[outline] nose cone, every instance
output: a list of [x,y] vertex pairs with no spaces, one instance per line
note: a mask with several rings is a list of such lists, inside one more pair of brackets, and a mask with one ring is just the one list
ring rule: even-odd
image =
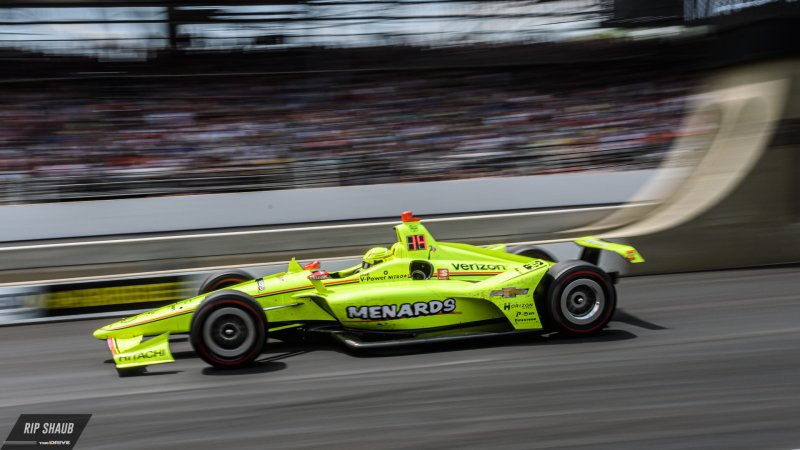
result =
[[110,333],[110,332],[104,329],[107,327],[102,327],[102,328],[95,330],[93,334],[94,337],[101,340],[105,340],[109,337]]
[[[93,336],[98,339],[105,340],[110,337],[119,337],[119,332],[117,329],[121,321],[119,321],[104,326],[94,331]],[[125,319],[121,319],[124,321]]]

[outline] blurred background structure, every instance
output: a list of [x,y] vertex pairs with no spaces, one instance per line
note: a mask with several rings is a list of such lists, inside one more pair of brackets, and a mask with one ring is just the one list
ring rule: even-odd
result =
[[[742,183],[754,161],[769,161],[767,149],[796,142],[797,22],[800,6],[794,1],[660,0],[645,3],[631,0],[476,1],[454,0],[188,0],[10,0],[0,5],[0,115],[0,212],[4,212],[1,272],[26,277],[44,266],[80,266],[84,272],[129,270],[111,263],[143,262],[136,270],[172,269],[287,257],[289,252],[347,254],[360,247],[383,242],[377,233],[342,231],[340,235],[219,235],[130,243],[118,248],[107,243],[51,242],[56,239],[89,239],[102,236],[167,234],[250,227],[290,226],[315,222],[388,219],[404,208],[426,216],[504,212],[517,215],[449,222],[439,236],[481,243],[566,238],[578,233],[613,232],[651,215],[650,223],[680,225],[701,216]],[[797,220],[789,171],[761,174],[772,182],[757,195],[782,205],[779,214],[734,206],[713,222],[737,231],[762,216],[781,224],[761,228],[764,235],[783,236],[777,229]],[[739,115],[741,98],[723,93],[729,88],[761,97],[770,114]],[[671,177],[697,205],[670,199],[662,179]],[[656,227],[623,228],[632,236],[657,233]],[[747,89],[751,83],[779,80],[768,89]],[[790,158],[775,167],[793,168]],[[793,260],[793,249],[778,259]]]
[[787,51],[794,46],[787,27],[770,27],[770,38],[738,46],[759,28],[741,31],[760,15],[787,20],[786,12],[797,13],[791,2],[656,1],[645,4],[628,0],[487,1],[435,0],[262,1],[12,0],[0,5],[0,103],[0,204],[8,204],[423,181],[493,176],[498,177],[582,171],[626,170],[657,167],[679,131],[687,104],[704,70]]
[[15,0],[0,6],[0,53],[5,72],[0,76],[0,202],[7,204],[424,181],[492,176],[498,177],[594,170],[625,170],[657,167],[675,137],[700,70],[709,67],[706,49],[695,46],[709,35],[704,26],[683,26],[681,4],[662,1],[643,8],[633,2],[589,0],[527,1],[380,0],[322,1],[79,1]]

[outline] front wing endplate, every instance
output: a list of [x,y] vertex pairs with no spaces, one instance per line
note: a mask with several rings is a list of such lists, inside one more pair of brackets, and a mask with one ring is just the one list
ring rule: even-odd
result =
[[141,343],[142,336],[124,339],[109,337],[108,340],[109,349],[111,350],[116,367],[121,369],[173,362],[174,360],[169,348],[169,333],[165,333]]

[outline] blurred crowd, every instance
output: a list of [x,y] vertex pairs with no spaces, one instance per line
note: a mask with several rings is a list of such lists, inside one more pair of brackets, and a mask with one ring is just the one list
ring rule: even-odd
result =
[[524,70],[476,69],[253,76],[150,78],[140,77],[0,85],[0,203],[18,203],[149,196],[425,181],[480,177],[504,177],[592,170],[623,170],[653,168],[661,161],[679,130],[692,87],[692,80],[675,78],[623,84],[608,83],[574,86],[567,83],[532,83]]

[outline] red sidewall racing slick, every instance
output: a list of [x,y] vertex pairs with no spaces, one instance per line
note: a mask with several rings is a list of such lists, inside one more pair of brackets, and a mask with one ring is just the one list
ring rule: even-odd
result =
[[206,298],[194,314],[191,327],[190,340],[193,347],[202,359],[215,367],[224,368],[240,367],[251,363],[262,353],[266,340],[267,320],[263,310],[253,298],[238,291],[224,290],[215,293]]
[[565,261],[554,265],[548,271],[546,283],[546,295],[539,302],[543,322],[548,328],[574,335],[588,334],[598,331],[607,325],[616,310],[616,292],[612,280],[603,270],[592,264],[581,261]]

